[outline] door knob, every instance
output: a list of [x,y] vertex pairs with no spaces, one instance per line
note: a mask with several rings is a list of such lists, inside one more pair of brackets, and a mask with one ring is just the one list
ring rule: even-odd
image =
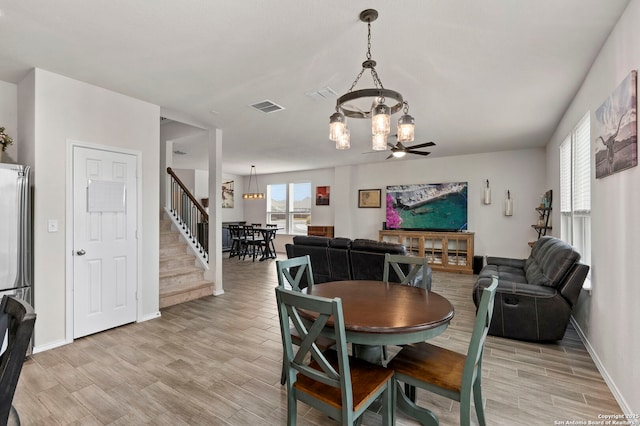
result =
[[86,254],[86,251],[83,249],[81,249],[76,252],[76,253],[78,256],[82,256]]

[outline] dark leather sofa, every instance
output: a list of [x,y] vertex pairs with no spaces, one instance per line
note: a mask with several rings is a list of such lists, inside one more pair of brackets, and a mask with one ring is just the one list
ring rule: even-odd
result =
[[[396,254],[408,254],[404,245],[365,239],[333,238],[314,236],[294,236],[292,244],[286,244],[286,250],[288,258],[309,255],[313,271],[314,283],[321,283],[330,281],[349,280],[382,280],[383,276],[385,253]],[[431,268],[423,274],[422,279],[427,281],[427,288],[431,287]],[[401,281],[391,269],[389,281],[394,282]]]
[[579,262],[580,255],[572,246],[557,238],[547,236],[539,239],[533,246],[528,259],[515,259],[495,257],[487,257],[487,263],[480,272],[473,289],[473,300],[477,307],[481,297],[482,290],[490,285],[492,275],[498,275],[499,281],[495,300],[493,316],[489,331],[491,335],[529,341],[553,341],[563,339],[573,308],[577,300],[590,267]]

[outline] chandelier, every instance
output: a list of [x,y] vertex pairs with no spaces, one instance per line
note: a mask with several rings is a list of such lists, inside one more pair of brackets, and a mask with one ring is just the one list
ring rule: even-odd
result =
[[[249,184],[248,182],[247,192],[243,194],[243,199],[255,200],[260,199],[265,199],[265,194],[259,191],[258,181],[256,171],[255,165],[252,165],[250,171]],[[251,193],[252,182],[255,177],[255,187],[256,191]]]
[[[409,106],[400,93],[396,91],[384,88],[375,68],[376,64],[371,55],[371,23],[377,19],[379,13],[373,9],[368,9],[360,12],[360,20],[367,23],[368,31],[366,60],[362,64],[362,69],[348,91],[337,99],[336,112],[330,116],[330,140],[336,143],[336,149],[350,149],[350,132],[347,126],[347,117],[366,119],[372,118],[372,149],[377,151],[386,150],[388,146],[387,139],[391,129],[389,117],[402,109],[403,115],[398,119],[397,134],[397,142],[410,142],[414,140],[415,120],[408,112]],[[366,70],[369,70],[373,79],[374,87],[357,90],[353,90]],[[362,104],[362,100],[366,100],[367,104],[371,102],[370,106],[366,106],[367,110],[352,104],[358,101]],[[391,106],[386,105],[390,100]]]

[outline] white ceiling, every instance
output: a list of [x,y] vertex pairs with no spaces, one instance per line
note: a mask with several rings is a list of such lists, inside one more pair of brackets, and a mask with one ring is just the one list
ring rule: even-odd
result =
[[[435,141],[432,157],[544,146],[629,0],[498,0],[308,1],[294,0],[248,1],[192,0],[187,1],[115,0],[0,0],[0,80],[16,83],[34,66],[157,104],[165,110],[223,130],[223,171],[246,176],[252,163],[260,174],[382,161],[389,153],[370,153],[370,129],[364,120],[350,120],[351,150],[338,152],[328,138],[328,118],[335,108],[335,99],[313,100],[306,93],[329,86],[340,95],[346,92],[360,70],[366,51],[366,25],[357,18],[362,10],[374,7],[381,16],[372,25],[372,55],[384,87],[402,92],[416,121],[416,143]],[[247,106],[268,99],[286,108],[282,111],[264,115]],[[371,77],[364,76],[357,88],[371,87]]]

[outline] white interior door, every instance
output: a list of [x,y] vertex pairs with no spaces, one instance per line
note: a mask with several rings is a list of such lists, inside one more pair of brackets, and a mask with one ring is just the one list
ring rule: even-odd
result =
[[136,320],[137,262],[136,220],[137,214],[137,180],[136,176],[137,158],[133,155],[75,146],[73,150],[73,243],[73,274],[74,338],[80,337],[132,322]]

